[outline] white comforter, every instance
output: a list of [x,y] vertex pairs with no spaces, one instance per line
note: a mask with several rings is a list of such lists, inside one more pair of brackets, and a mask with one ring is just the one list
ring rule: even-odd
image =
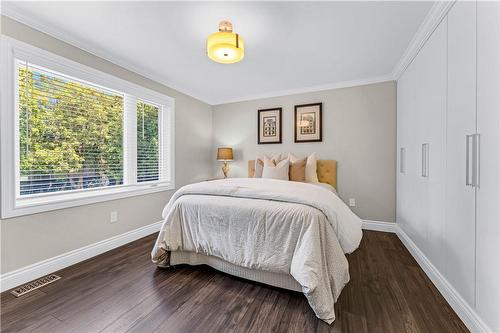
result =
[[361,221],[333,191],[317,186],[304,183],[265,179],[249,179],[241,178],[220,180],[193,184],[182,187],[172,197],[163,212],[164,222],[152,253],[153,261],[157,262],[158,258],[165,250],[174,251],[179,250],[196,252],[218,257],[239,266],[281,273],[291,274],[302,287],[303,292],[317,317],[331,324],[335,318],[334,305],[343,287],[349,280],[348,264],[344,253],[350,253],[358,247],[362,236]]

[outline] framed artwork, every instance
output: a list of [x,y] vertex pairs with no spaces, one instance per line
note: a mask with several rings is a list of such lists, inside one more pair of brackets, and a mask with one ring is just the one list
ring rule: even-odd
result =
[[282,112],[282,108],[274,108],[270,109],[264,109],[258,110],[258,144],[265,144],[282,143],[282,124],[281,120]]
[[295,110],[294,119],[295,127],[294,134],[295,142],[322,142],[322,103],[312,103],[314,104],[296,105]]

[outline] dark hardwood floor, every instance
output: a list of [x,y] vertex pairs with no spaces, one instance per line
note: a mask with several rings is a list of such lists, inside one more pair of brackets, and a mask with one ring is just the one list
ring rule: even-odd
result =
[[223,332],[227,331],[246,332],[467,332],[466,328],[394,234],[365,231],[360,249],[349,256],[351,280],[342,293],[336,305],[337,320],[330,326],[315,317],[304,295],[247,281],[224,274],[205,266],[196,267],[182,266],[166,269],[158,269],[150,262],[150,252],[156,235],[144,238],[58,272],[63,279],[17,299],[6,292],[1,294],[1,332]]

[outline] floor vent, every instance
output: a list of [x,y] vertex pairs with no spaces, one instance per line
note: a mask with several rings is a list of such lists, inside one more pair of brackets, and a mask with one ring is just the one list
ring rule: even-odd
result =
[[37,289],[45,286],[60,279],[60,277],[54,274],[50,274],[21,286],[18,287],[11,291],[11,292],[14,296],[19,297]]

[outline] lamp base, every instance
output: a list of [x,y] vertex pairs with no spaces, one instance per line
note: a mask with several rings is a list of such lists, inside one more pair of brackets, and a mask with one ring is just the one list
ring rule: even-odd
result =
[[224,178],[227,178],[228,173],[229,169],[228,163],[225,161],[223,162],[222,171],[224,175]]

